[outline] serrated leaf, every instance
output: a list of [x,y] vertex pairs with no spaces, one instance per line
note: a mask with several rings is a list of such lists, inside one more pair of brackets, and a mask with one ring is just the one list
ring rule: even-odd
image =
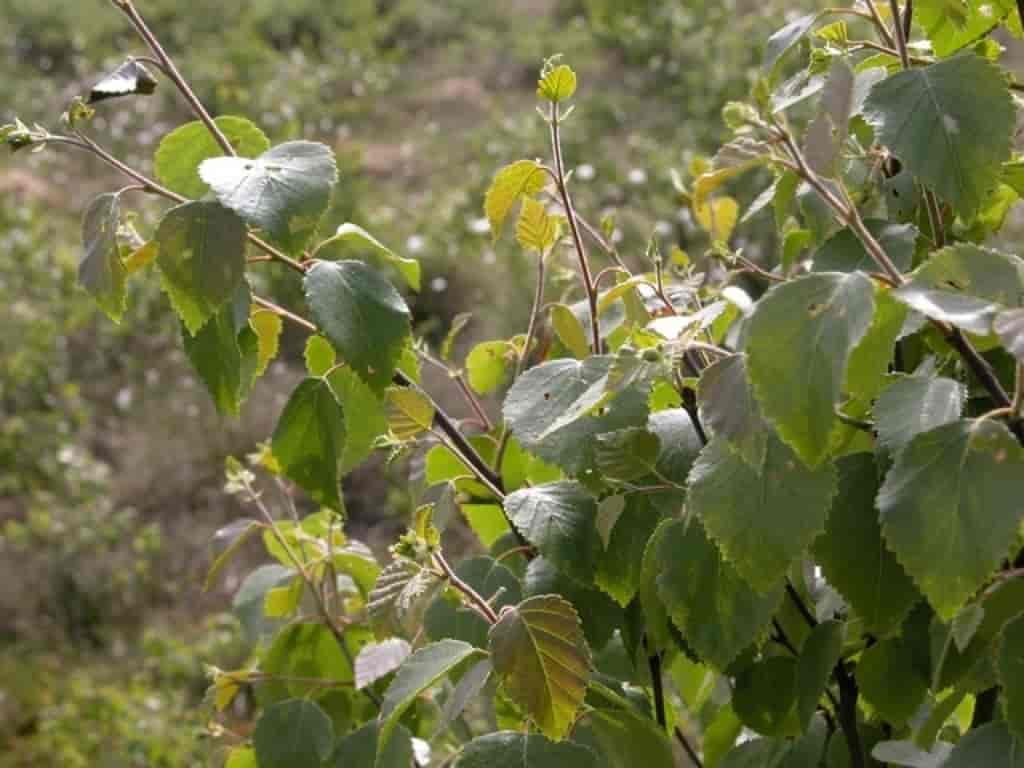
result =
[[898,629],[908,612],[920,596],[910,579],[884,543],[875,503],[879,482],[875,461],[870,454],[857,454],[841,458],[836,464],[839,476],[839,488],[827,517],[825,532],[815,542],[813,552],[829,584],[839,591],[864,621],[866,631],[884,637]]
[[544,556],[537,556],[530,561],[523,581],[523,597],[554,595],[562,597],[574,607],[579,615],[587,642],[592,648],[601,649],[606,647],[614,634],[615,628],[624,625],[625,619],[622,608],[605,593],[587,584],[583,584],[571,578],[558,569]]
[[993,323],[993,329],[999,336],[1007,351],[1020,361],[1024,362],[1024,309],[1016,309],[1002,312],[996,317]]
[[407,632],[413,634],[421,628],[423,619],[432,599],[443,586],[443,582],[431,571],[420,567],[411,561],[399,559],[390,564],[381,571],[374,586],[369,595],[367,609],[371,622],[379,635]]
[[503,679],[505,691],[531,718],[545,735],[556,740],[564,739],[582,705],[591,669],[590,659],[579,616],[571,604],[554,595],[530,597],[518,605],[504,610],[499,621],[491,629],[489,643],[494,669]]
[[435,416],[435,410],[431,401],[422,393],[414,389],[396,386],[388,388],[385,399],[385,411],[388,425],[396,439],[403,441],[409,441],[430,430]]
[[155,238],[159,248],[157,262],[162,275],[162,285],[176,311],[190,333],[195,335],[205,323],[236,291],[243,281],[245,270],[246,227],[239,217],[216,202],[189,202],[168,210],[158,226]]
[[789,567],[823,529],[827,513],[836,489],[836,476],[830,464],[813,471],[804,466],[789,447],[776,438],[770,437],[762,464],[754,467],[744,461],[724,440],[714,439],[707,446],[694,466],[689,479],[688,510],[700,518],[706,531],[719,546],[725,558],[754,589],[763,594],[776,590],[783,580]]
[[797,691],[796,687],[797,661],[789,656],[776,656],[763,659],[743,669],[736,678],[732,702],[733,709],[746,726],[766,736],[791,737],[797,735],[801,729],[800,719],[797,713]]
[[782,600],[782,589],[777,589],[765,595],[757,594],[722,557],[697,520],[677,520],[665,525],[659,537],[655,558],[659,570],[656,579],[658,592],[674,623],[697,654],[720,669],[724,669],[743,651],[761,636]]
[[729,442],[750,465],[759,467],[763,464],[769,433],[769,429],[763,418],[747,372],[747,363],[745,355],[739,354],[720,359],[704,370],[701,376],[698,389],[698,402],[702,420],[714,435]]
[[319,244],[315,250],[314,255],[322,257],[324,249],[339,244],[353,245],[373,252],[380,256],[388,263],[395,267],[412,289],[418,292],[421,288],[421,267],[418,260],[400,257],[393,251],[364,229],[353,223],[344,223],[338,228],[335,235]]
[[293,392],[280,417],[272,438],[272,451],[286,476],[309,493],[312,498],[319,503],[337,510],[342,509],[339,485],[340,475],[338,467],[345,444],[346,433],[344,412],[327,382],[322,379],[306,378]]
[[627,482],[645,477],[654,473],[660,449],[659,437],[645,428],[634,427],[609,433],[596,435],[596,461],[598,470],[609,480],[615,482]]
[[157,85],[157,81],[142,63],[130,57],[116,69],[91,88],[88,100],[89,105],[113,98],[132,95],[149,95],[153,93]]
[[537,162],[529,160],[520,160],[501,169],[496,175],[485,196],[484,209],[495,241],[500,237],[504,222],[516,202],[525,197],[533,196],[543,189],[547,181],[546,173]]
[[1004,706],[1007,724],[1018,740],[1024,739],[1024,616],[1020,616],[1004,626],[997,659],[997,672],[1003,692]]
[[400,638],[391,638],[381,642],[367,645],[362,648],[354,661],[355,688],[361,690],[392,673],[401,666],[406,659],[410,656],[411,650],[409,643]]
[[817,709],[826,689],[833,670],[841,655],[844,637],[843,626],[839,621],[830,620],[818,624],[803,643],[796,671],[796,710],[801,730],[808,727]]
[[903,333],[909,312],[906,306],[894,299],[889,289],[876,284],[875,289],[875,313],[867,332],[854,349],[848,364],[844,389],[850,396],[865,403],[876,397],[886,384],[886,376],[894,360],[896,343]]
[[407,729],[400,724],[396,726],[395,731],[382,752],[378,753],[379,734],[381,726],[378,720],[374,719],[338,741],[337,747],[330,760],[325,764],[326,768],[352,768],[356,766],[363,768],[408,768],[414,764],[414,754],[411,735]]
[[782,56],[800,41],[810,30],[818,18],[818,14],[807,14],[784,26],[771,35],[765,46],[763,67],[769,70],[773,69]]
[[374,389],[381,390],[391,381],[411,331],[409,309],[396,289],[376,271],[359,261],[317,262],[306,274],[304,281],[305,295],[315,322],[344,361]]
[[298,699],[279,703],[268,708],[258,720],[252,737],[256,755],[260,768],[319,768],[331,753],[334,745],[334,730],[331,720],[315,703]]
[[772,288],[757,304],[749,323],[746,348],[748,372],[764,414],[773,423],[781,436],[807,465],[816,466],[828,455],[830,437],[835,420],[834,409],[839,402],[850,356],[869,328],[874,314],[874,287],[862,274],[823,273],[809,275]]
[[631,494],[626,497],[625,505],[608,537],[606,546],[599,552],[595,583],[625,609],[630,604],[640,588],[644,553],[650,539],[662,518],[662,513],[645,494]]
[[593,577],[600,545],[595,524],[597,509],[596,499],[577,482],[556,482],[516,491],[505,498],[504,508],[511,521],[523,536],[557,567],[568,575],[584,583],[589,582]]
[[739,204],[734,198],[726,196],[712,199],[703,205],[694,208],[694,215],[699,225],[710,235],[712,240],[716,242],[727,242],[734,231],[739,218]]
[[543,254],[557,242],[559,235],[559,221],[557,217],[549,215],[544,205],[533,198],[527,197],[523,201],[516,229],[516,238],[519,244],[524,248],[537,251]]
[[434,685],[466,660],[484,653],[471,645],[460,641],[448,639],[425,646],[414,653],[404,662],[384,694],[379,717],[381,726],[378,737],[378,755],[386,745],[399,719],[417,697]]
[[120,322],[126,307],[126,288],[127,271],[121,259],[117,241],[117,233],[120,222],[120,205],[119,194],[102,194],[92,201],[83,217],[82,230],[84,252],[78,268],[78,282],[91,295],[112,321]]
[[883,719],[896,725],[903,724],[911,718],[925,701],[929,681],[919,670],[912,647],[900,638],[893,638],[874,644],[863,652],[857,665],[856,676],[862,695]]
[[889,148],[918,179],[936,190],[964,219],[970,219],[978,210],[987,194],[998,182],[1001,162],[1009,159],[1012,135],[1015,125],[1015,110],[1003,73],[991,63],[970,52],[928,66],[910,69],[890,76],[873,87],[865,105],[865,117],[875,128],[878,141]]
[[338,175],[333,151],[325,144],[303,141],[292,141],[276,146],[255,158],[220,157],[204,160],[199,167],[199,174],[224,206],[234,211],[251,226],[261,229],[275,242],[290,252],[298,252],[309,242],[327,208],[332,190],[337,181]]
[[307,338],[304,350],[304,360],[308,374],[313,377],[321,377],[328,373],[336,364],[336,353],[328,341],[323,336],[313,335]]
[[962,420],[918,435],[903,449],[889,473],[877,499],[885,540],[941,618],[949,621],[1006,557],[1024,511],[1019,503],[1024,491],[1024,457],[1020,446],[1007,428],[993,421]]
[[538,97],[556,103],[560,102],[573,96],[577,87],[577,77],[574,71],[567,65],[559,65],[544,73],[538,83],[537,92]]
[[249,324],[257,336],[258,361],[255,375],[258,377],[263,375],[270,363],[277,357],[280,343],[280,337],[283,331],[283,322],[280,316],[273,312],[265,310],[258,310],[253,312],[249,320]]
[[950,323],[973,333],[984,335],[990,333],[995,315],[1003,307],[1020,307],[1024,301],[1024,261],[1016,257],[970,244],[962,243],[939,250],[923,265],[914,272],[909,282],[893,291],[893,296],[928,317]]
[[343,686],[353,683],[353,669],[350,658],[359,652],[359,642],[368,639],[365,630],[346,632],[344,650],[331,630],[322,624],[308,623],[294,623],[283,628],[260,658],[260,670],[268,675],[293,679],[264,681],[256,690],[257,699],[264,705],[291,698],[321,698],[329,689],[309,681],[328,680]]
[[580,321],[568,306],[561,304],[553,304],[550,309],[551,324],[562,343],[577,359],[584,359],[590,355],[590,342]]
[[473,347],[466,359],[465,365],[470,386],[477,392],[481,394],[486,394],[495,390],[503,384],[508,373],[509,356],[514,355],[514,349],[509,342],[499,340],[480,343]]
[[[857,236],[848,228],[844,228],[829,238],[819,249],[814,256],[813,271],[818,272],[834,272],[877,271],[878,267]],[[894,223],[879,219],[866,219],[864,223],[871,234],[883,248],[890,259],[902,273],[909,270],[912,265],[916,242],[919,232],[913,225]]]
[[475,739],[465,746],[455,761],[453,768],[598,768],[597,756],[586,747],[569,742],[555,743],[542,736],[507,731],[488,734]]
[[[202,121],[194,121],[181,126],[165,136],[161,141],[154,156],[154,169],[157,179],[167,188],[187,198],[199,199],[209,191],[209,186],[199,177],[199,167],[203,161],[223,155],[223,150]],[[245,118],[230,116],[216,118],[214,122],[239,156],[246,158],[255,158],[270,149],[270,142],[260,128]]]
[[898,379],[887,387],[877,399],[873,411],[880,445],[895,456],[917,435],[956,421],[960,418],[967,398],[966,388],[954,379],[916,375]]
[[574,740],[593,745],[594,750],[598,753],[604,768],[633,768],[638,765],[647,768],[675,768],[672,746],[665,733],[654,721],[631,708],[603,706],[592,708],[574,730]]

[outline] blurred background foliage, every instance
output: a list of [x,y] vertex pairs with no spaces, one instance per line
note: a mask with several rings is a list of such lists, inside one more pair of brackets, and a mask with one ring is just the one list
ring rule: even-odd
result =
[[[283,397],[297,377],[302,339],[285,337],[286,353],[262,382],[238,421],[220,421],[185,363],[174,322],[153,280],[134,280],[126,325],[113,326],[75,286],[80,213],[90,196],[123,183],[88,158],[46,153],[0,161],[0,766],[180,767],[206,765],[203,663],[239,665],[236,624],[224,613],[244,565],[207,594],[200,592],[213,532],[239,513],[222,489],[223,457],[247,452],[268,435]],[[509,242],[493,246],[482,215],[482,195],[495,169],[517,158],[546,155],[545,127],[533,111],[536,75],[543,57],[561,51],[582,77],[578,108],[566,134],[566,154],[576,173],[578,206],[594,221],[614,216],[614,236],[625,259],[639,264],[651,233],[689,250],[706,245],[673,187],[670,174],[719,143],[722,104],[748,93],[766,37],[790,14],[819,2],[664,0],[345,0],[229,0],[186,5],[177,0],[139,0],[139,6],[213,113],[248,115],[276,141],[304,137],[334,144],[343,176],[325,232],[345,220],[361,224],[397,250],[424,262],[424,291],[411,301],[419,329],[437,342],[459,312],[477,312],[458,346],[515,333],[525,324],[533,277],[529,262]],[[0,0],[0,113],[53,127],[68,101],[141,46],[121,18],[102,0]],[[136,167],[151,170],[151,153],[164,134],[189,117],[164,86],[151,98],[103,104],[93,125],[95,136]],[[379,547],[400,525],[409,503],[401,482],[409,469],[377,465],[345,480],[352,532]],[[263,268],[270,293],[297,301],[296,281]],[[144,232],[154,216],[144,201],[138,228]],[[763,249],[772,239],[748,226]]]

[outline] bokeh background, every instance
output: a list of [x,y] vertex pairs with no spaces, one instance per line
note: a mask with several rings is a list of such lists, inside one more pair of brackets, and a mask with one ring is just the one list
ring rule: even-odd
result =
[[[246,655],[229,605],[244,562],[205,594],[201,588],[214,532],[241,513],[222,489],[224,457],[245,454],[268,436],[283,399],[301,373],[301,337],[285,335],[283,354],[235,422],[218,418],[180,351],[178,325],[153,279],[134,281],[124,326],[112,325],[75,286],[80,214],[91,196],[123,183],[89,157],[51,153],[0,157],[0,767],[177,768],[208,765],[204,662],[230,668]],[[425,290],[410,299],[419,332],[440,341],[458,312],[475,313],[458,347],[523,330],[533,279],[530,263],[509,241],[493,246],[482,215],[483,193],[495,169],[517,158],[547,155],[545,127],[534,112],[536,75],[544,57],[561,52],[581,76],[578,106],[564,138],[581,208],[593,221],[614,214],[620,251],[637,264],[653,231],[664,241],[699,251],[705,243],[673,188],[670,174],[720,144],[722,104],[747,95],[766,39],[796,11],[821,5],[814,0],[200,0],[138,0],[137,4],[213,113],[247,115],[276,142],[302,137],[334,145],[343,173],[325,231],[346,220],[362,225],[399,252],[422,259]],[[0,0],[0,124],[16,115],[54,128],[67,103],[129,54],[144,51],[107,0]],[[133,165],[148,171],[160,136],[190,117],[166,84],[152,97],[103,104],[92,126],[95,135]],[[380,550],[402,525],[410,504],[402,491],[410,466],[378,463],[345,480],[351,532]],[[267,293],[298,303],[298,286],[292,277],[264,266]],[[770,258],[772,235],[753,226],[743,231]],[[140,230],[152,224],[158,211],[140,200]]]

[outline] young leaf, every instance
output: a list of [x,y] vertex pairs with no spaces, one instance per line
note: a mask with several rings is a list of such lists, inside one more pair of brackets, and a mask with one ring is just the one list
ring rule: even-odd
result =
[[739,217],[739,204],[733,197],[718,197],[694,209],[694,213],[696,220],[704,230],[710,234],[712,240],[716,242],[727,242],[733,233]]
[[575,73],[568,65],[559,65],[543,72],[538,84],[537,93],[538,97],[552,102],[557,103],[572,97],[577,89],[577,78]]
[[120,322],[126,307],[126,269],[121,259],[117,241],[117,233],[120,222],[119,194],[103,194],[96,198],[89,206],[83,218],[82,231],[84,251],[78,270],[78,280],[80,285],[93,296],[97,303],[113,321]]
[[504,383],[507,373],[509,356],[515,352],[510,342],[503,341],[488,341],[476,345],[470,352],[466,359],[466,368],[470,385],[477,393],[484,394],[494,391]]
[[551,739],[560,740],[565,737],[583,703],[591,668],[590,660],[579,617],[572,605],[554,595],[530,597],[515,607],[504,609],[498,623],[491,628],[489,642],[494,669],[503,679],[506,692],[534,721],[543,733]]
[[249,317],[249,325],[257,337],[257,345],[258,355],[255,377],[262,376],[271,362],[277,357],[280,345],[280,337],[283,331],[283,322],[280,315],[266,310],[257,310]]
[[251,226],[261,229],[276,243],[292,253],[300,251],[312,237],[328,205],[332,189],[338,177],[334,154],[326,145],[304,141],[292,141],[277,146],[253,159],[237,157],[218,157],[205,160],[199,166],[199,176],[212,190],[222,204],[235,212]]
[[190,334],[195,335],[224,302],[234,295],[244,278],[245,267],[246,229],[243,221],[234,213],[215,202],[187,202],[168,211],[158,226],[155,238],[159,248],[157,262],[162,275],[162,285]]
[[108,99],[131,95],[149,95],[153,93],[157,85],[157,81],[149,71],[137,60],[130,58],[91,88],[88,100],[89,105]]
[[272,440],[272,450],[285,475],[309,493],[312,498],[319,503],[337,510],[342,509],[339,486],[340,475],[338,467],[345,444],[346,430],[344,412],[327,382],[322,379],[307,378],[294,390],[276,426]]
[[395,438],[401,441],[409,441],[430,430],[436,413],[432,402],[421,392],[411,388],[396,386],[387,388],[385,400],[385,411],[388,425]]
[[515,732],[501,731],[479,737],[467,744],[455,761],[453,768],[599,768],[597,757],[591,750],[583,746],[569,742],[555,743],[540,735],[533,735]]
[[[209,190],[209,186],[199,177],[199,167],[203,161],[223,155],[223,150],[203,122],[195,121],[181,126],[165,136],[161,141],[154,156],[154,169],[157,179],[167,188],[187,198],[194,199],[202,198]],[[270,149],[270,141],[255,124],[241,117],[226,116],[217,118],[214,122],[239,156],[246,158],[255,158]]]
[[818,19],[818,14],[809,14],[801,17],[779,29],[767,41],[764,52],[763,67],[768,70],[772,70],[785,53],[791,49],[811,28]]
[[304,281],[305,294],[314,320],[345,362],[376,390],[381,390],[391,381],[410,331],[410,312],[400,294],[379,273],[359,261],[318,262],[306,274]]
[[1014,105],[1002,70],[970,52],[928,66],[905,70],[889,77],[873,87],[865,105],[865,117],[875,128],[878,141],[889,148],[907,169],[951,204],[963,218],[970,219],[979,209],[986,195],[998,182],[1001,163],[1009,158],[1015,121]]
[[582,360],[590,355],[590,344],[582,324],[569,307],[563,304],[553,304],[550,309],[551,324],[563,345],[578,359]]
[[443,583],[431,570],[422,568],[409,560],[397,559],[380,572],[368,599],[367,610],[374,628],[382,635],[404,632],[415,633],[421,628],[424,616],[433,598],[443,587]]
[[729,563],[724,560],[697,520],[677,520],[667,524],[660,531],[656,555],[658,592],[674,623],[697,654],[720,669],[724,669],[742,652],[761,636],[782,600],[782,589],[777,589],[765,595],[760,595],[742,579]]
[[750,320],[747,344],[747,367],[762,410],[775,425],[781,437],[792,446],[802,461],[814,468],[828,455],[830,438],[835,420],[834,409],[839,401],[850,355],[869,329],[874,313],[874,289],[870,281],[861,274],[824,273],[805,276],[771,289],[759,302]]
[[379,717],[381,726],[378,737],[378,755],[386,748],[392,732],[403,714],[419,695],[434,685],[467,659],[484,654],[480,650],[464,642],[449,639],[427,645],[415,652],[404,662],[384,694]]
[[876,499],[886,541],[941,618],[949,621],[1006,557],[1023,513],[1019,501],[1024,491],[1024,452],[1007,428],[991,420],[961,420],[918,435],[902,450]]
[[504,222],[515,203],[524,197],[531,197],[543,189],[547,181],[546,173],[538,163],[528,160],[520,160],[501,169],[496,175],[486,194],[484,208],[495,241],[500,237]]
[[331,753],[334,745],[334,728],[331,720],[315,703],[298,699],[278,703],[268,708],[260,718],[253,733],[253,743],[260,768],[319,768]]
[[856,676],[862,695],[883,719],[896,725],[905,723],[913,716],[924,702],[928,688],[928,680],[922,673],[911,645],[897,637],[876,643],[862,653],[857,666]]
[[1002,686],[1007,723],[1017,739],[1024,739],[1024,615],[1015,619],[1004,626],[998,654],[997,665],[999,680]]
[[542,254],[555,244],[559,235],[559,222],[557,218],[548,214],[546,208],[543,204],[532,198],[526,197],[523,202],[516,228],[516,239],[523,248],[536,251]]
[[314,256],[322,256],[324,249],[337,244],[350,244],[370,250],[382,257],[388,263],[394,266],[413,290],[419,291],[421,287],[421,269],[420,264],[417,260],[400,257],[393,251],[364,229],[352,223],[344,223],[338,229],[334,236],[319,244],[314,252]]
[[399,723],[382,752],[378,753],[379,735],[381,724],[375,718],[340,740],[330,760],[325,764],[325,768],[352,768],[356,766],[363,768],[408,768],[414,764],[414,756],[411,733]]
[[597,509],[596,500],[577,482],[557,482],[516,491],[505,498],[504,507],[511,521],[524,537],[557,567],[568,575],[584,583],[589,582],[593,577],[600,545],[595,524]]
[[967,396],[966,388],[958,382],[947,378],[916,375],[898,379],[885,389],[877,399],[873,411],[878,433],[879,444],[895,456],[917,435],[956,421],[961,417]]
[[878,472],[874,459],[870,454],[856,454],[840,459],[836,464],[839,476],[839,488],[827,517],[825,532],[815,542],[813,552],[829,584],[839,591],[863,620],[867,631],[883,638],[898,629],[907,614],[920,597],[911,580],[884,543],[875,503],[879,485]]

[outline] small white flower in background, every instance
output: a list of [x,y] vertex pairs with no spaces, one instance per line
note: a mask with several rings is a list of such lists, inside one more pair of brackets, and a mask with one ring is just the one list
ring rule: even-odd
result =
[[489,265],[494,265],[497,261],[497,257],[495,251],[491,249],[487,249],[482,256],[482,260],[484,264]]
[[621,229],[616,228],[612,233],[611,237],[612,243],[616,244],[621,243],[624,238],[624,234]]
[[629,171],[627,178],[630,184],[637,186],[646,184],[648,177],[647,172],[643,169],[639,168],[635,168]]
[[578,167],[575,176],[582,181],[589,181],[595,178],[596,174],[595,168],[589,164],[583,164]]
[[406,242],[406,250],[410,253],[419,253],[423,251],[427,242],[424,237],[420,235],[411,235]]
[[485,218],[481,217],[472,220],[469,224],[470,231],[475,234],[486,234],[490,232],[490,222]]
[[432,279],[430,285],[432,290],[437,293],[444,292],[448,286],[448,282],[446,278],[442,276],[439,276]]
[[660,220],[656,222],[654,229],[659,236],[667,237],[673,233],[673,226],[669,221]]
[[115,403],[117,408],[122,411],[127,411],[131,406],[133,402],[133,392],[131,388],[127,387],[123,387],[118,392],[115,398]]

